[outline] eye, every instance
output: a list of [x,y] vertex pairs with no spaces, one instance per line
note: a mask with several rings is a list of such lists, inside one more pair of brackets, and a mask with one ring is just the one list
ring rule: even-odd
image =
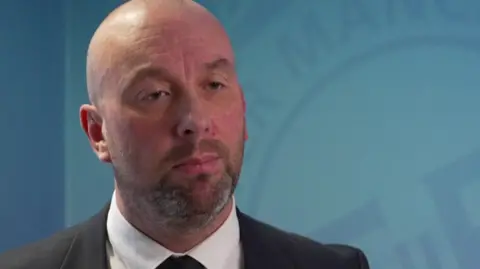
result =
[[221,90],[226,87],[225,86],[223,83],[215,81],[213,81],[208,83],[208,88],[215,91],[217,90]]
[[170,92],[168,92],[163,90],[160,90],[153,92],[145,95],[145,96],[142,97],[142,100],[149,101],[154,101],[159,99],[163,97],[167,97],[171,95]]

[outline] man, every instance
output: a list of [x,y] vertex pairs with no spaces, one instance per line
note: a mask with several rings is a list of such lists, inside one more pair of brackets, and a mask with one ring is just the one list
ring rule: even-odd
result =
[[87,83],[91,104],[82,106],[80,110],[81,124],[94,151],[100,160],[112,165],[115,177],[115,190],[111,202],[100,213],[89,220],[40,242],[7,253],[0,257],[0,269],[127,269],[184,268],[230,269],[315,269],[369,269],[365,255],[358,249],[344,245],[322,245],[301,236],[285,232],[248,217],[236,208],[233,194],[239,178],[247,132],[245,122],[245,101],[236,75],[234,55],[227,35],[218,21],[206,10],[198,4],[189,0],[132,0],[124,4],[108,16],[95,33],[89,46],[87,64]]

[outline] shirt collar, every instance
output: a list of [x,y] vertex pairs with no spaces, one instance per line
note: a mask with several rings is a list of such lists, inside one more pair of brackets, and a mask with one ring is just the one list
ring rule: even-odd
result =
[[235,206],[235,199],[233,199],[233,204],[232,209],[227,219],[218,230],[201,243],[186,253],[174,253],[151,239],[131,225],[123,216],[119,210],[116,201],[114,192],[108,214],[107,221],[107,231],[110,243],[114,252],[119,258],[128,268],[149,269],[153,269],[165,260],[172,255],[183,255],[188,254],[204,265],[208,269],[217,269],[224,268],[226,260],[235,247],[239,247],[239,226]]

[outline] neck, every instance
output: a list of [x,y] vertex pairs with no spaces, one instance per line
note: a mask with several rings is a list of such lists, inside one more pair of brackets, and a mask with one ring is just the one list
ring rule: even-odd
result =
[[134,227],[155,241],[171,251],[177,253],[186,253],[200,243],[206,239],[218,229],[227,219],[230,214],[231,210],[235,210],[233,207],[233,200],[231,197],[228,202],[218,215],[205,226],[192,232],[178,231],[173,231],[170,229],[166,229],[163,227],[158,227],[158,225],[151,222],[142,217],[142,214],[126,207],[120,195],[116,194],[117,205],[119,210],[128,222]]

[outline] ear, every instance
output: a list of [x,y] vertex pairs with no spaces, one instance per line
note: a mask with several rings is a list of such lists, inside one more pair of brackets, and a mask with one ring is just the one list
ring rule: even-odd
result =
[[244,94],[243,89],[244,88],[240,87],[241,91],[241,98],[242,102],[243,110],[244,132],[244,141],[247,141],[248,139],[248,133],[246,119],[246,102]]
[[102,119],[98,112],[96,107],[92,105],[82,105],[80,108],[80,120],[82,128],[86,134],[89,140],[91,146],[98,158],[103,162],[111,163],[111,158],[110,153],[104,136],[103,129],[104,128]]

